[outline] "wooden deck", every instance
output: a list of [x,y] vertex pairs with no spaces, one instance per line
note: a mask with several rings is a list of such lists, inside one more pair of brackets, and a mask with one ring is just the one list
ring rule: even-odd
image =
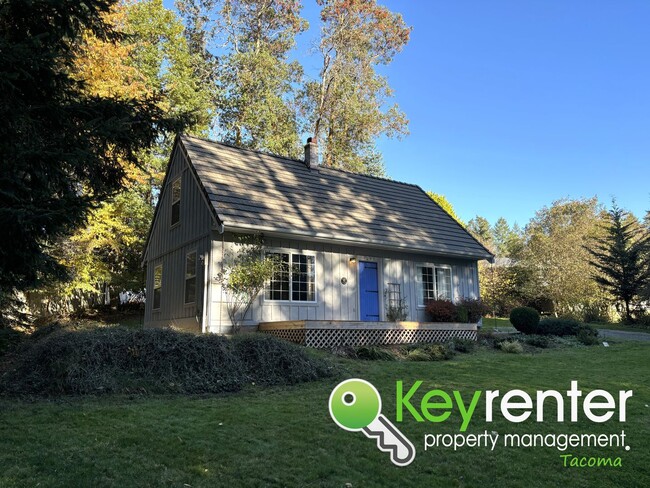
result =
[[399,344],[437,342],[444,342],[454,338],[460,338],[476,340],[477,334],[477,324],[457,323],[401,322],[329,321],[296,321],[261,322],[258,327],[259,332],[268,333],[292,342],[312,347],[327,348],[342,346],[355,346],[377,344]]

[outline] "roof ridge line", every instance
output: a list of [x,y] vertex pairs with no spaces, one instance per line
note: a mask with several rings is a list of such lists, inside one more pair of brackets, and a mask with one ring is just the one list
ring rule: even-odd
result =
[[[283,160],[301,163],[303,165],[305,164],[303,160],[293,158],[279,155],[264,151],[245,148],[228,143],[217,141],[202,137],[192,135],[184,133],[181,137],[186,137],[201,140],[209,143],[216,144],[238,150],[256,154],[260,154]],[[329,170],[347,174],[375,179],[377,180],[390,182],[413,187],[418,187],[418,185],[389,178],[360,173],[356,173],[352,171],[328,166],[319,166],[312,168],[318,171],[323,170]]]
[[212,144],[216,144],[230,148],[238,150],[272,157],[280,159],[294,162],[298,162],[304,165],[304,161],[302,160],[286,156],[283,156],[269,152],[265,151],[251,149],[220,141],[217,141],[203,137],[183,133],[181,136],[184,137],[201,140]]

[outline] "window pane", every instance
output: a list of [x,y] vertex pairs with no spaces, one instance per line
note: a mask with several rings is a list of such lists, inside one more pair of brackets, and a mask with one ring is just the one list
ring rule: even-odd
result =
[[273,259],[276,261],[274,273],[271,279],[267,284],[265,291],[265,298],[268,300],[289,300],[289,254],[283,253],[267,253],[265,257]]
[[181,182],[180,178],[172,183],[172,194],[171,217],[171,225],[178,223],[180,219],[180,210],[181,188]]
[[197,252],[192,252],[186,255],[185,272],[185,292],[184,301],[186,304],[195,302],[196,298],[197,280],[196,281],[197,271]]
[[196,302],[196,277],[185,280],[185,304]]
[[452,300],[451,277],[451,270],[448,268],[436,268],[436,278],[437,298],[439,299]]
[[162,286],[162,266],[156,266],[154,270],[154,289],[159,288]]
[[173,182],[172,187],[172,202],[175,202],[180,201],[181,197],[181,180],[180,178]]
[[315,257],[310,255],[302,255],[294,254],[292,257],[292,300],[297,301],[315,301]]
[[160,288],[156,288],[155,290],[154,288],[153,301],[153,309],[158,309],[160,308],[161,298],[161,290]]
[[432,267],[420,267],[420,288],[419,293],[420,305],[425,305],[430,300],[435,299],[433,271]]
[[196,257],[197,255],[195,251],[186,255],[185,279],[192,277],[196,276]]

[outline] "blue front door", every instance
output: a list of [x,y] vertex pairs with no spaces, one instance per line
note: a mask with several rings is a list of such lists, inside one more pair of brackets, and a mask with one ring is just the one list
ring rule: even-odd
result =
[[360,298],[360,321],[379,321],[379,302],[378,279],[378,271],[376,262],[359,261],[359,268]]

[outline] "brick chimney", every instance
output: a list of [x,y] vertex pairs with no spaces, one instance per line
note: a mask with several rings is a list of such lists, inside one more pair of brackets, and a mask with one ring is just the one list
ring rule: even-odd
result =
[[317,167],[319,163],[318,162],[318,143],[311,138],[313,137],[309,137],[305,146],[305,155],[304,160],[305,164],[308,168]]

